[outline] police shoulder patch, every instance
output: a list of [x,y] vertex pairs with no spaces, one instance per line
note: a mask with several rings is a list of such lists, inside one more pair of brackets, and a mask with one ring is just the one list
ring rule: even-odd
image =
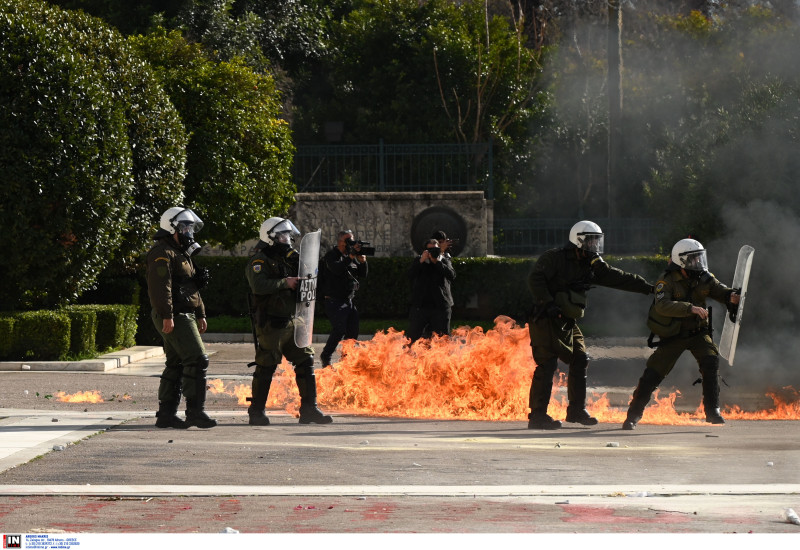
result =
[[655,288],[655,292],[658,293],[663,291],[665,284],[665,282],[663,281],[658,281],[658,282]]
[[260,273],[262,269],[262,265],[255,263],[252,266],[254,272],[256,273]]

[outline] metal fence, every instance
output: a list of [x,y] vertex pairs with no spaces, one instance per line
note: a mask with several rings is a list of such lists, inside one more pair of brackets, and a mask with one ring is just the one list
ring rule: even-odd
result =
[[[503,256],[518,256],[537,255],[551,248],[562,246],[567,243],[570,229],[576,223],[577,219],[547,218],[515,219],[506,218],[495,218],[494,223],[494,253]],[[645,254],[657,252],[659,240],[655,220],[645,218],[591,219],[600,226],[604,233],[604,246],[606,254]]]
[[493,199],[492,162],[492,149],[491,142],[471,144],[386,144],[382,140],[376,145],[344,145],[298,146],[294,158],[293,176],[298,192],[419,191],[454,191],[483,190],[487,199]]

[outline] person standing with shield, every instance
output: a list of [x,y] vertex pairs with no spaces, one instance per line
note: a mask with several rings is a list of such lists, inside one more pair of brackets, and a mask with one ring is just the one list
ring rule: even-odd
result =
[[[646,367],[633,394],[623,426],[623,430],[633,430],[641,419],[652,393],[670,372],[684,351],[690,351],[697,361],[701,375],[703,402],[707,422],[714,424],[725,424],[719,408],[719,352],[710,335],[710,308],[707,308],[706,299],[711,298],[725,305],[730,315],[735,316],[740,300],[740,289],[731,289],[716,279],[708,270],[706,251],[699,241],[689,238],[678,241],[673,247],[669,265],[656,284],[654,301],[650,308],[647,324],[651,331],[649,345],[656,350],[647,360]],[[653,342],[654,335],[659,337],[658,342]]]
[[333,421],[332,417],[322,413],[317,406],[317,394],[314,370],[314,351],[310,345],[301,347],[295,343],[295,315],[297,308],[297,292],[301,279],[298,275],[300,256],[292,246],[293,240],[301,234],[290,220],[279,217],[268,218],[261,226],[255,254],[250,258],[246,268],[246,276],[254,301],[257,345],[255,356],[255,370],[252,383],[252,397],[248,412],[250,425],[265,426],[270,423],[264,412],[273,376],[283,356],[293,365],[301,401],[299,423],[304,424],[328,424]]

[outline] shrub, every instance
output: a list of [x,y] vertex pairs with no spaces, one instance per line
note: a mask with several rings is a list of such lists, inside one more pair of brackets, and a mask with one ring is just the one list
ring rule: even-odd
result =
[[[35,0],[0,0],[0,131],[0,165],[4,166],[0,191],[0,230],[11,246],[4,247],[0,276],[0,308],[30,309],[71,303],[89,288],[115,255],[120,263],[131,260],[143,246],[153,225],[154,212],[183,198],[181,191],[186,140],[176,112],[143,61],[135,57],[124,38],[99,20],[81,13],[61,10]],[[41,268],[41,258],[47,258],[47,269]]]
[[64,310],[69,317],[71,322],[70,343],[70,353],[75,357],[81,357],[93,355],[96,351],[96,334],[98,321],[96,313],[93,309],[85,308],[67,307]]
[[12,357],[19,359],[38,360],[64,360],[70,352],[71,324],[69,315],[63,311],[55,311],[41,310],[16,313],[14,327],[14,341],[12,353]]
[[13,349],[14,337],[14,327],[15,319],[10,315],[0,315],[0,360],[5,359],[10,357]]

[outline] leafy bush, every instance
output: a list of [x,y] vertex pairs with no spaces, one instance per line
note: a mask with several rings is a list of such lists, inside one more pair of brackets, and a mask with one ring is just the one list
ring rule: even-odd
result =
[[63,311],[38,310],[19,313],[15,314],[14,333],[14,342],[11,356],[18,359],[37,360],[64,360],[70,352],[71,324],[69,315]]
[[130,39],[136,49],[154,68],[191,136],[188,147],[187,172],[185,183],[186,206],[192,208],[206,223],[203,233],[203,239],[231,247],[249,238],[263,220],[273,215],[285,213],[292,202],[295,190],[289,173],[294,151],[287,122],[281,118],[279,95],[271,76],[258,74],[239,61],[217,62],[209,58],[198,44],[190,44],[177,32],[168,33],[162,29],[147,36],[137,36]]
[[27,309],[70,303],[92,286],[99,273],[108,265],[116,251],[120,260],[129,260],[142,248],[152,224],[153,210],[172,205],[182,197],[179,183],[183,174],[185,136],[176,113],[142,61],[133,56],[123,37],[98,20],[81,13],[61,10],[35,0],[0,0],[0,104],[0,165],[4,166],[0,191],[0,230],[4,235],[3,261],[0,271],[0,308]]
[[69,317],[71,322],[70,343],[70,354],[75,357],[83,357],[92,356],[96,351],[96,334],[98,322],[96,313],[93,309],[85,308],[67,307],[64,310]]
[[0,360],[10,357],[13,348],[14,336],[14,326],[15,320],[13,316],[0,314]]

